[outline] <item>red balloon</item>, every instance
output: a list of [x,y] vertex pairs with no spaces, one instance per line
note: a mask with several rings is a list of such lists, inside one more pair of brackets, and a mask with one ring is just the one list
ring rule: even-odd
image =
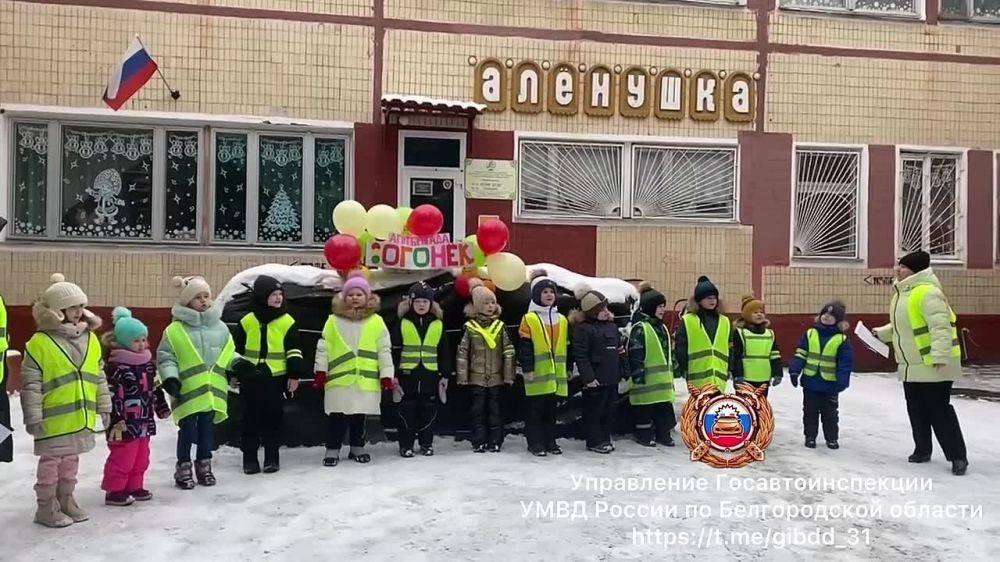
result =
[[328,239],[324,246],[324,255],[329,265],[336,270],[349,270],[355,268],[361,261],[362,252],[360,243],[355,236],[346,234],[337,234]]
[[468,275],[464,275],[457,278],[454,285],[455,292],[461,297],[466,300],[471,299],[471,288],[470,284],[476,277]]
[[431,236],[439,233],[444,225],[444,216],[438,208],[429,204],[425,204],[419,206],[413,210],[407,222],[407,229],[413,234],[419,236]]
[[488,256],[502,252],[506,249],[509,239],[509,231],[507,226],[501,221],[497,219],[490,219],[478,227],[477,238],[480,249]]

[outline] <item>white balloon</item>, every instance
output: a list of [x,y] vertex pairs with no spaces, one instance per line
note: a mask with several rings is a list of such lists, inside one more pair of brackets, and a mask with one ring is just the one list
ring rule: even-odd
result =
[[382,240],[389,238],[391,234],[397,234],[402,232],[403,226],[400,216],[393,207],[383,204],[379,204],[374,206],[368,210],[366,220],[366,229],[374,238]]
[[517,256],[513,254],[505,252],[501,252],[487,257],[487,267],[489,272],[490,278],[499,290],[512,291],[519,289],[527,280],[527,271],[524,262]]
[[345,200],[338,204],[333,211],[333,220],[334,226],[339,233],[352,235],[359,238],[364,233],[366,226],[366,212],[364,206],[358,202],[353,200]]

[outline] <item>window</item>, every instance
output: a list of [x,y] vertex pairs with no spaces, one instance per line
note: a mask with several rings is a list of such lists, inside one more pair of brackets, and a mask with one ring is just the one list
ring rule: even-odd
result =
[[1000,0],[941,0],[941,7],[940,18],[945,19],[979,21],[994,23],[1000,23]]
[[793,258],[858,258],[859,220],[860,153],[856,151],[810,149],[796,149],[795,171],[795,200],[793,246]]
[[518,209],[520,217],[606,219],[666,219],[712,221],[734,221],[736,205],[736,149],[727,147],[670,146],[630,143],[599,143],[533,140],[522,140],[519,149],[519,178]]
[[901,254],[923,249],[933,257],[945,260],[959,260],[962,255],[960,222],[959,179],[962,172],[959,155],[902,153],[900,175],[901,192],[899,202],[900,216],[898,240]]
[[781,9],[789,9],[843,13],[913,17],[922,17],[922,12],[919,0],[780,0]]
[[15,236],[43,236],[47,235],[46,212],[47,193],[46,186],[47,182],[48,128],[45,124],[19,123],[15,125],[15,155],[14,159],[13,202],[14,217],[12,231]]

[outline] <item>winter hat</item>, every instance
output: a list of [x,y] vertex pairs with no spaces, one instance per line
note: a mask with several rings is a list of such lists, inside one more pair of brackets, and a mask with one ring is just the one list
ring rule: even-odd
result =
[[921,251],[915,251],[899,259],[898,263],[906,267],[915,273],[925,270],[930,266],[930,256],[927,252]]
[[485,306],[491,303],[497,304],[497,300],[495,294],[490,289],[483,285],[480,285],[473,288],[471,292],[473,307],[476,313],[480,314],[484,314]]
[[112,318],[114,329],[114,336],[117,343],[121,346],[126,348],[131,346],[134,341],[148,336],[148,328],[138,319],[133,317],[131,312],[128,308],[122,307],[114,307],[112,314]]
[[752,315],[756,312],[764,312],[764,305],[762,302],[751,295],[745,295],[742,299],[741,313],[744,320],[748,322],[752,322]]
[[607,308],[607,299],[603,294],[597,291],[591,290],[586,293],[580,300],[581,308],[585,315],[590,318],[597,318],[597,317],[603,309]]
[[270,295],[276,291],[283,291],[283,286],[278,280],[270,276],[265,275],[261,275],[253,282],[252,293],[253,301],[260,306],[267,306],[267,302]]
[[694,292],[694,297],[696,302],[712,296],[719,297],[719,292],[716,286],[711,282],[707,276],[699,276]]
[[542,292],[546,289],[551,289],[557,297],[559,293],[557,284],[548,276],[546,270],[537,270],[532,273],[530,281],[531,293],[531,301],[542,307],[541,298]]
[[662,293],[654,289],[650,283],[643,281],[639,286],[640,297],[639,304],[640,310],[646,315],[654,318],[656,309],[661,305],[666,305],[666,298]]
[[205,279],[199,276],[179,277],[173,277],[173,282],[174,286],[180,288],[180,293],[177,302],[180,306],[186,307],[199,293],[208,293],[211,299],[211,288]]
[[407,293],[407,297],[412,301],[418,299],[425,299],[434,302],[435,292],[434,288],[425,282],[421,281],[416,283],[410,287]]
[[54,311],[61,311],[79,305],[88,306],[88,297],[78,285],[66,281],[64,275],[60,273],[53,273],[50,278],[50,285],[44,292],[41,299],[42,304],[46,307]]
[[372,292],[369,284],[363,273],[359,272],[353,272],[349,274],[343,286],[342,292],[345,296],[351,289],[359,289],[369,298],[371,298]]
[[820,310],[819,316],[821,316],[825,313],[829,313],[836,319],[837,323],[844,322],[846,315],[846,305],[841,301],[833,301],[827,304]]

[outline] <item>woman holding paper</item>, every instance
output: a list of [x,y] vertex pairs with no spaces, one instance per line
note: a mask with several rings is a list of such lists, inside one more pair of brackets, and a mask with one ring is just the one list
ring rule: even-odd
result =
[[940,282],[930,267],[930,255],[920,250],[900,258],[896,270],[897,278],[890,307],[890,324],[876,329],[875,334],[880,340],[893,345],[898,368],[898,374],[904,385],[904,391],[915,447],[908,459],[912,464],[930,462],[933,447],[931,435],[935,434],[947,460],[951,461],[953,475],[965,475],[968,465],[966,449],[958,418],[950,401],[952,384],[961,377],[961,355],[955,324],[956,318],[941,288]]

